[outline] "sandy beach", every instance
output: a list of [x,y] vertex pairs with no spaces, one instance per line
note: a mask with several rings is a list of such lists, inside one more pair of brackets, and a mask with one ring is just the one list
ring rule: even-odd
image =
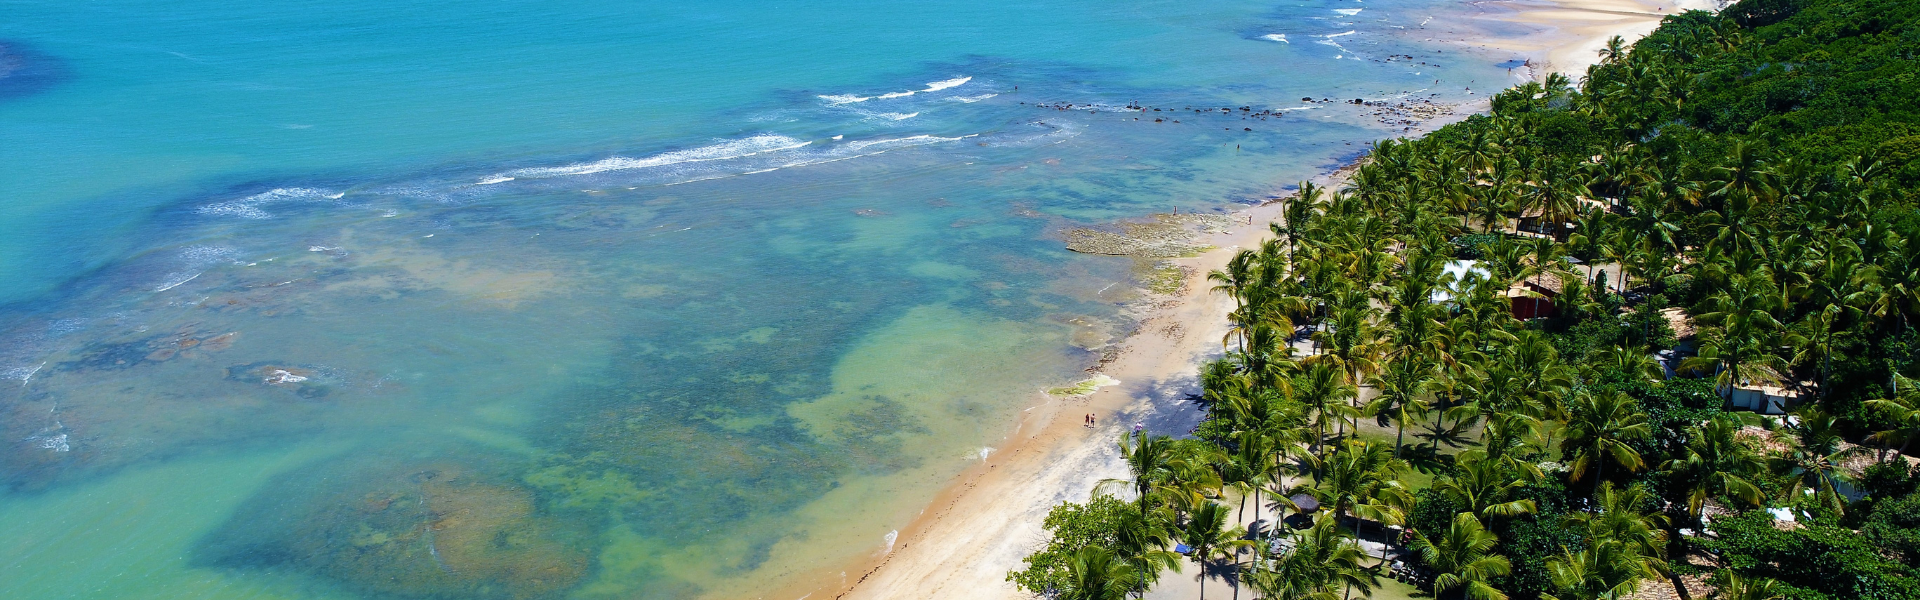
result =
[[[1119,436],[1138,422],[1157,433],[1182,433],[1197,423],[1200,414],[1184,402],[1185,395],[1197,389],[1196,368],[1204,359],[1221,354],[1231,300],[1211,292],[1204,274],[1223,266],[1234,253],[1271,236],[1265,224],[1277,219],[1282,204],[1253,207],[1234,215],[1242,225],[1195,240],[1217,248],[1196,257],[1174,260],[1187,271],[1186,286],[1176,295],[1161,298],[1142,319],[1138,331],[1122,343],[1118,357],[1099,371],[1121,382],[1081,398],[1044,398],[1026,411],[1008,446],[958,476],[900,536],[893,552],[848,569],[840,586],[793,590],[792,598],[816,595],[855,599],[938,598],[943,599],[1003,599],[1029,596],[1004,580],[1006,573],[1047,539],[1041,523],[1050,508],[1062,501],[1084,502],[1098,481],[1128,475],[1115,447]],[[1634,41],[1655,29],[1662,18],[1679,10],[1716,8],[1710,0],[1565,0],[1479,3],[1488,10],[1479,18],[1537,27],[1526,35],[1459,40],[1462,44],[1509,51],[1530,58],[1535,79],[1554,71],[1579,74],[1597,60],[1597,51],[1615,34]],[[1463,105],[1452,115],[1425,123],[1407,135],[1418,135],[1486,108],[1482,103]],[[1346,176],[1345,170],[1317,177],[1317,183],[1336,185]],[[1086,427],[1079,419],[1088,412],[1098,415],[1098,426]]]
[[1612,36],[1619,35],[1630,43],[1652,32],[1664,17],[1690,10],[1717,10],[1721,3],[1716,0],[1517,0],[1473,3],[1487,12],[1479,19],[1526,25],[1536,29],[1534,33],[1510,37],[1492,37],[1464,42],[1478,47],[1506,50],[1528,57],[1533,62],[1533,77],[1542,78],[1550,72],[1566,73],[1577,82],[1588,66],[1597,62],[1598,53]]

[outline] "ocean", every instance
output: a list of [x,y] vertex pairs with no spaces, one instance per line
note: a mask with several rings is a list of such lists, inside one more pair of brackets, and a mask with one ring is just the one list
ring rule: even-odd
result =
[[1269,199],[1406,129],[1361,100],[1465,102],[1511,82],[1506,56],[1448,42],[1472,25],[1472,5],[1438,0],[1172,1],[527,2],[30,2],[0,6],[0,314],[0,598],[740,598],[892,548],[894,536],[957,471],[987,455],[1046,389],[1076,382],[1128,328],[1147,263],[1065,251],[1061,231],[1171,211],[1216,213]]

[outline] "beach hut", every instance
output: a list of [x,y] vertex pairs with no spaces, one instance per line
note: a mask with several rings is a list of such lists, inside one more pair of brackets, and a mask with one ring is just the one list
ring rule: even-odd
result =
[[1734,407],[1750,410],[1758,413],[1772,415],[1786,414],[1794,406],[1798,404],[1798,392],[1781,386],[1744,384],[1735,386],[1730,393],[1729,404]]
[[1508,290],[1507,295],[1511,304],[1511,312],[1514,317],[1521,320],[1549,317],[1555,313],[1554,298],[1561,295],[1564,284],[1557,275],[1543,274],[1516,283]]

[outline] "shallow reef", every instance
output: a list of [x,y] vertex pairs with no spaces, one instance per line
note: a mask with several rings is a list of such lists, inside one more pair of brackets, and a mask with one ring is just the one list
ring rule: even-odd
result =
[[503,475],[509,462],[476,455],[393,460],[388,457],[351,454],[283,476],[198,546],[198,562],[211,566],[246,569],[298,570],[361,595],[399,598],[532,599],[561,597],[587,575],[595,547],[591,518],[547,511],[532,490]]

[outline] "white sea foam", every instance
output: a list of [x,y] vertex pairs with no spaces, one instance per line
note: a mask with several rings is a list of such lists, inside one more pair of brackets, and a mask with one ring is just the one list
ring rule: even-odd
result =
[[967,97],[959,96],[948,98],[948,100],[964,103],[973,103],[992,98],[997,96],[999,94],[991,93]]
[[960,86],[965,84],[971,80],[971,76],[963,76],[955,78],[934,82],[928,83],[928,87],[922,91],[929,92],[933,92]]
[[286,370],[274,369],[264,381],[269,384],[282,384],[303,382],[310,378],[297,375]]
[[271,204],[292,201],[313,201],[327,199],[338,199],[344,196],[344,192],[337,192],[316,188],[276,188],[271,190],[239,199],[204,206],[197,210],[200,214],[231,216],[252,219],[267,219],[273,216],[261,207]]
[[598,161],[555,167],[543,167],[514,170],[503,176],[526,177],[549,177],[591,174],[612,171],[644,169],[691,163],[743,158],[765,153],[800,148],[811,143],[780,135],[764,134],[741,139],[731,140],[707,146],[663,153],[641,158],[633,158],[616,156]]
[[875,99],[887,100],[908,97],[921,93],[927,93],[936,92],[964,85],[972,79],[969,75],[928,83],[926,88],[919,90],[910,90],[886,93],[875,96],[864,96],[853,94],[818,95],[817,97],[827,102],[831,105],[840,105],[864,102]]
[[[1322,38],[1317,43],[1334,47],[1344,51],[1351,51],[1338,43],[1337,39],[1343,37],[1357,34],[1357,31],[1350,30],[1346,32],[1321,36]],[[1344,54],[1333,57],[1337,60],[1345,57]],[[1356,56],[1356,60],[1360,59]]]
[[834,105],[863,102],[872,99],[872,97],[866,97],[849,94],[842,94],[840,95],[819,95],[818,97]]
[[162,284],[154,289],[155,292],[163,292],[177,287],[193,280],[200,276],[203,272],[181,273],[178,272],[174,273],[169,273],[164,279]]
[[886,554],[890,554],[893,550],[897,541],[898,535],[898,530],[894,530],[883,536],[887,546],[885,552]]
[[1264,36],[1261,36],[1261,39],[1290,44],[1290,42],[1287,38],[1286,34],[1276,33],[1274,34],[1268,34]]
[[975,136],[971,135],[956,137],[943,137],[927,135],[917,135],[908,137],[873,140],[862,140],[849,142],[843,145],[844,150],[853,153],[860,153],[875,149],[883,151],[906,147],[926,145],[935,143],[957,141]]
[[[707,172],[672,181],[663,185],[677,185],[723,178],[764,173],[789,168],[829,163],[876,155],[897,149],[956,141],[977,136],[977,133],[956,137],[944,137],[925,135],[867,140],[858,140],[770,157],[780,161],[776,163],[760,162],[756,163],[769,166],[745,171],[731,172]],[[840,140],[845,136],[834,136],[833,140]]]
[[196,266],[205,266],[221,262],[233,262],[239,253],[236,249],[224,246],[196,245],[180,249],[179,257],[185,261]]
[[491,185],[515,180],[516,177],[495,175],[483,179],[476,184],[480,185]]
[[31,380],[34,375],[45,366],[45,362],[38,365],[13,367],[5,369],[0,369],[0,379],[17,380],[22,381],[23,385]]
[[57,423],[54,427],[45,428],[35,435],[27,437],[25,441],[33,442],[37,447],[58,452],[70,452],[69,436],[64,432],[64,425]]
[[164,292],[196,279],[203,274],[208,267],[222,263],[241,263],[237,259],[239,251],[230,247],[206,245],[197,245],[182,248],[178,254],[180,270],[168,273],[161,278],[161,283],[154,288],[153,292]]
[[874,116],[896,121],[908,119],[918,116],[920,112],[913,112],[911,113],[876,113]]
[[1335,9],[1332,11],[1347,16],[1355,16],[1364,10],[1360,8],[1353,8],[1351,9]]

